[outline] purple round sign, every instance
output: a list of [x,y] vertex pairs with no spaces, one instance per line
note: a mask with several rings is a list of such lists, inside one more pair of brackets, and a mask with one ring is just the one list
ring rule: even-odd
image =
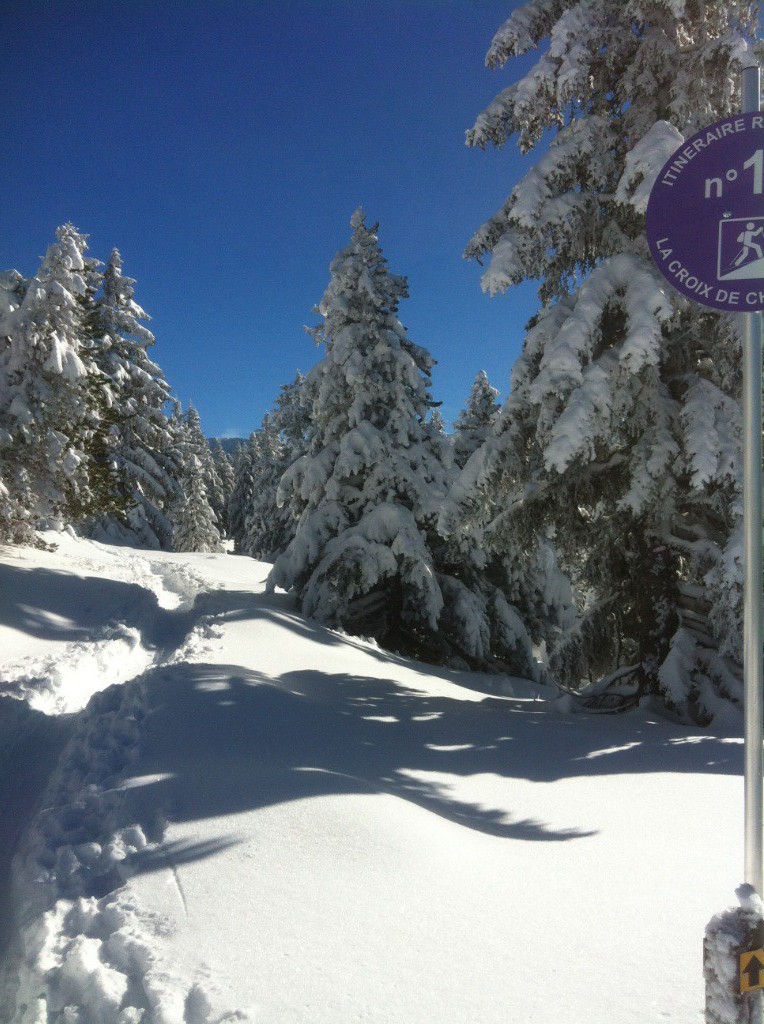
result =
[[651,191],[647,212],[647,236],[652,258],[663,275],[682,294],[709,307],[728,312],[751,312],[764,309],[764,114],[740,114],[709,125],[682,144],[663,167]]

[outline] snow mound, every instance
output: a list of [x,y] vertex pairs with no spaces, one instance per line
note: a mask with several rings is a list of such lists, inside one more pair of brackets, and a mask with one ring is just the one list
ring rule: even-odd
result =
[[9,663],[4,666],[0,687],[0,694],[24,700],[34,709],[49,714],[71,713],[84,707],[93,694],[112,684],[121,683],[133,678],[146,668],[153,656],[141,645],[139,630],[120,624],[107,629],[103,638],[99,640],[76,641],[66,645],[62,651],[47,657],[34,657]]

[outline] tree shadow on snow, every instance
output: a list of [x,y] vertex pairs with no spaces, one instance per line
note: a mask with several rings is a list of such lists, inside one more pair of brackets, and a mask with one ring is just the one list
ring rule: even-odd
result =
[[4,956],[15,927],[11,885],[12,880],[11,865],[18,841],[24,829],[29,823],[43,793],[48,779],[72,730],[73,716],[51,717],[30,708],[25,702],[0,696],[0,820],[2,827],[0,834],[0,961]]
[[[449,790],[449,776],[465,777],[481,774],[543,782],[579,776],[656,772],[741,772],[741,746],[645,716],[598,719],[595,728],[581,718],[554,714],[544,702],[487,699],[473,702],[421,693],[389,680],[309,670],[287,673],[275,680],[233,665],[183,664],[151,673],[146,680],[152,709],[137,778],[127,783],[137,817],[149,817],[159,810],[177,823],[241,813],[291,801],[330,795],[381,793],[403,799],[454,823],[491,836],[526,841],[570,841],[594,834],[575,827],[558,827],[459,799]],[[174,863],[191,860],[216,850],[197,851],[192,844],[169,854]],[[137,868],[148,870],[163,865],[161,852]]]
[[[504,811],[459,800],[448,788],[448,777],[484,774],[542,782],[574,777],[663,771],[741,774],[743,745],[637,713],[618,717],[564,716],[543,702],[489,697],[476,702],[422,693],[389,679],[301,670],[271,678],[234,665],[183,664],[147,672],[145,678],[152,707],[139,775],[159,774],[159,781],[135,783],[125,795],[148,820],[161,811],[180,822],[233,814],[309,797],[336,794],[385,793],[407,801],[458,824],[492,836],[523,840],[568,841],[592,834],[573,827],[555,828],[537,820],[516,820]],[[144,645],[168,652],[178,649],[190,632],[204,617],[214,616],[227,622],[270,620],[315,643],[318,663],[322,647],[355,647],[382,665],[396,665],[486,692],[502,679],[418,664],[333,631],[300,615],[289,595],[212,589],[174,610],[160,607],[155,594],[141,585],[0,564],[0,620],[34,636],[65,640],[89,640],[101,629],[120,622],[139,631]],[[137,857],[136,867],[143,870],[213,855],[226,844],[188,843]]]

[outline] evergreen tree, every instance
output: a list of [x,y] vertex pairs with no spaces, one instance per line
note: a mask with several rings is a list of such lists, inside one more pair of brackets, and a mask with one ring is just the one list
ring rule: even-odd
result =
[[4,275],[5,282],[3,307],[0,311],[0,451],[3,486],[8,504],[0,530],[14,532],[5,516],[9,515],[18,524],[18,515],[12,512],[23,494],[33,495],[32,520],[53,515],[67,515],[67,510],[86,500],[88,485],[85,454],[79,446],[88,418],[87,375],[93,371],[92,359],[82,342],[82,311],[77,297],[86,295],[85,238],[69,223],[59,228],[36,276],[24,284],[15,272]]
[[281,387],[272,413],[273,421],[285,447],[285,457],[290,464],[307,452],[313,435],[312,411],[312,398],[305,376],[298,371],[293,381]]
[[276,562],[269,583],[296,591],[305,612],[331,624],[370,634],[395,647],[412,647],[424,634],[435,633],[443,601],[424,535],[431,529],[445,482],[445,472],[426,448],[425,416],[429,408],[429,375],[433,362],[428,353],[411,342],[397,316],[399,300],[407,295],[405,279],[389,273],[378,244],[375,227],[366,228],[363,211],[357,210],[351,221],[352,241],[331,263],[331,281],[318,309],[324,321],[313,333],[326,347],[326,356],[307,378],[313,393],[314,438],[309,453],[297,460],[283,478],[281,490],[302,512],[294,540]]
[[172,418],[173,446],[182,467],[182,475],[187,475],[189,466],[195,466],[194,472],[201,471],[205,494],[215,517],[215,522],[220,526],[220,517],[218,511],[223,505],[223,490],[221,480],[210,448],[202,429],[199,413],[191,402],[185,413],[177,405]]
[[226,504],[221,480],[208,443],[203,432],[198,410],[190,403],[185,416],[186,426],[184,448],[188,456],[192,453],[197,460],[201,469],[205,492],[219,527],[223,514],[223,509]]
[[466,466],[442,522],[455,535],[487,517],[486,541],[497,551],[532,551],[539,530],[554,541],[578,597],[577,623],[558,638],[551,664],[561,684],[578,690],[586,680],[631,676],[638,686],[694,720],[709,721],[722,699],[739,697],[740,621],[739,344],[732,319],[701,310],[667,289],[648,257],[643,215],[654,176],[684,136],[738,108],[738,65],[755,30],[756,3],[675,3],[664,0],[531,0],[516,11],[497,33],[486,60],[493,68],[549,40],[533,70],[497,97],[467,134],[470,146],[502,145],[517,133],[522,151],[529,151],[549,128],[556,132],[548,152],[514,189],[502,209],[475,234],[466,254],[489,259],[482,286],[492,295],[526,279],[540,279],[541,312],[533,319],[512,378],[512,391],[492,435]]
[[489,435],[491,425],[499,410],[498,391],[489,385],[486,372],[482,370],[476,375],[466,406],[454,423],[453,449],[455,463],[460,469],[465,465],[469,457],[479,448]]
[[311,402],[305,377],[299,372],[291,383],[282,386],[273,411],[264,417],[262,426],[258,433],[258,448],[253,464],[254,487],[246,524],[246,539],[242,547],[255,558],[272,561],[288,547],[295,535],[299,516],[290,501],[279,502],[279,486],[286,471],[308,450],[312,433]]
[[374,637],[387,646],[439,662],[454,661],[497,667],[496,650],[515,652],[523,646],[522,627],[497,590],[475,588],[473,564],[445,565],[451,549],[434,529],[448,480],[447,441],[426,419],[433,404],[429,392],[432,356],[410,340],[398,317],[399,301],[407,295],[406,279],[390,273],[380,250],[375,227],[367,228],[361,209],[352,216],[352,242],[332,260],[330,283],[318,309],[323,321],[312,333],[327,348],[325,357],[306,378],[305,389],[311,400],[312,435],[309,448],[284,474],[278,496],[300,514],[294,539],[276,561],[268,584],[295,591],[305,612],[329,624]]
[[445,423],[440,408],[436,407],[431,410],[429,418],[429,422],[434,432],[439,435],[446,435]]
[[234,540],[234,552],[242,554],[249,554],[247,547],[247,518],[251,510],[254,493],[257,463],[259,459],[259,436],[253,431],[246,443],[239,448],[234,465],[234,480],[227,511],[228,519],[228,536]]
[[212,508],[208,499],[204,479],[204,469],[201,462],[193,455],[185,470],[183,484],[183,496],[175,505],[172,512],[173,534],[173,550],[181,552],[221,552],[223,548]]
[[228,508],[234,485],[234,470],[231,460],[218,439],[213,449],[213,461],[220,484],[219,497],[220,507],[215,510],[222,529],[225,536],[229,536]]
[[147,349],[154,344],[154,335],[140,322],[149,318],[134,299],[134,280],[123,276],[121,254],[114,248],[103,275],[103,293],[94,303],[91,333],[94,338],[94,360],[107,386],[101,404],[101,421],[105,427],[97,435],[99,442],[98,461],[114,467],[112,489],[115,495],[116,508],[101,509],[99,529],[109,531],[109,520],[117,519],[141,543],[151,547],[170,547],[171,529],[166,513],[178,488],[179,465],[174,453],[165,407],[170,398],[170,389],[159,366],[149,358]]
[[1,472],[0,477],[0,543],[6,542],[16,544],[33,544],[35,540],[34,523],[31,510],[36,506],[26,470],[22,466],[0,465]]
[[109,343],[100,336],[96,304],[96,296],[103,283],[102,263],[94,258],[84,256],[82,275],[84,290],[76,296],[79,344],[86,355],[87,374],[84,383],[81,416],[78,422],[72,425],[72,442],[82,453],[87,483],[67,505],[64,517],[71,523],[80,525],[95,517],[117,514],[125,503],[125,495],[113,456],[110,451],[112,417],[115,404],[115,396],[109,379],[100,369],[99,358],[102,348]]
[[242,545],[247,554],[264,561],[271,561],[286,548],[294,533],[295,522],[288,504],[279,507],[277,499],[278,488],[286,468],[285,445],[280,437],[273,417],[266,413],[259,431],[256,457],[252,464],[253,490],[245,520],[245,539]]
[[169,513],[173,533],[172,550],[199,551],[215,551],[222,550],[219,522],[210,500],[208,487],[211,479],[215,486],[219,486],[219,478],[213,464],[212,455],[202,430],[198,412],[191,404],[184,414],[180,406],[176,403],[169,425],[173,448],[179,467],[180,490],[173,498]]
[[163,408],[170,393],[160,369],[146,355],[154,336],[139,322],[147,316],[133,300],[133,281],[121,274],[121,257],[115,249],[104,272],[100,262],[86,255],[86,239],[70,225],[62,226],[37,275],[27,282],[14,270],[0,276],[0,536],[32,540],[36,520],[53,516],[62,522],[83,526],[98,535],[156,546],[169,546],[172,531],[164,512],[178,487],[179,467]]

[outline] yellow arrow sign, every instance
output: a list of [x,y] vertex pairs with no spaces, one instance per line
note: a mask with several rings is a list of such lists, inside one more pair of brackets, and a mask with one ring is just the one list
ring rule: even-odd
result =
[[764,988],[764,947],[740,954],[739,964],[740,990],[741,994],[754,990]]

